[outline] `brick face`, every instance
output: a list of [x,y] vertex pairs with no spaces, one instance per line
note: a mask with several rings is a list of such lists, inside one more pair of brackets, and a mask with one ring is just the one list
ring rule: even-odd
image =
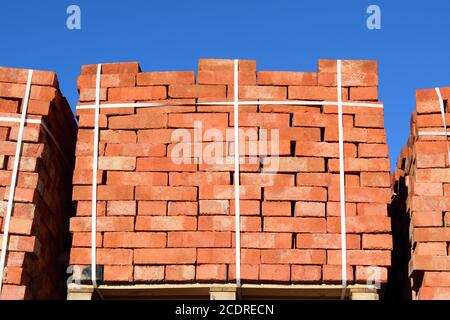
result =
[[[67,254],[70,249],[69,238],[69,217],[76,214],[75,208],[71,202],[72,178],[75,161],[75,147],[77,135],[77,125],[69,105],[59,89],[56,73],[48,71],[33,70],[30,95],[26,117],[29,119],[40,120],[42,123],[28,123],[24,126],[14,200],[9,229],[8,246],[6,253],[6,264],[0,300],[49,299],[66,299],[66,280],[68,275],[59,258]],[[19,129],[18,122],[0,121],[0,193],[2,200],[0,207],[1,243],[3,239],[7,206]],[[25,69],[0,67],[0,111],[3,116],[20,118],[29,71]],[[81,247],[86,246],[85,234],[81,232],[72,240]],[[89,118],[83,118],[80,125],[89,125]],[[80,100],[86,94],[83,88],[80,92]],[[101,234],[97,243],[101,248],[102,242]],[[101,126],[106,129],[106,124],[102,118]],[[106,89],[100,93],[105,100]]]
[[[399,270],[393,269],[394,276],[407,278],[412,285],[411,294],[414,299],[424,300],[441,299],[450,299],[448,278],[450,274],[449,246],[450,236],[450,230],[448,220],[448,201],[449,163],[445,138],[437,136],[418,136],[422,130],[443,131],[444,127],[439,105],[439,99],[435,89],[416,90],[416,110],[411,118],[411,130],[407,145],[402,148],[392,179],[392,188],[396,195],[391,206],[390,214],[397,225],[402,221],[406,221],[398,232],[409,234],[410,258],[402,263],[408,264],[408,274],[404,274]],[[366,235],[364,246],[381,245],[380,239],[368,238],[376,235]],[[402,243],[398,237],[394,244],[394,254],[402,254],[400,250]],[[440,88],[443,98],[447,99],[448,88]]]
[[[200,59],[197,71],[142,72],[136,63],[107,64],[101,78],[101,100],[110,103],[133,102],[153,102],[167,104],[160,107],[105,108],[101,110],[99,148],[97,244],[105,270],[104,282],[149,283],[235,282],[236,213],[234,162],[234,76],[233,59]],[[340,219],[338,119],[336,106],[252,105],[241,105],[239,109],[240,145],[240,214],[241,274],[243,282],[316,284],[341,282],[340,263],[341,236]],[[370,266],[389,267],[392,247],[391,226],[387,211],[391,199],[389,158],[384,131],[384,116],[381,109],[344,106],[344,117],[347,245],[349,261],[349,284],[367,275],[367,269],[356,269]],[[280,100],[337,101],[336,60],[320,60],[318,72],[257,71],[255,61],[241,60],[239,64],[239,100]],[[89,243],[92,166],[93,110],[77,110],[80,126],[72,192],[78,215],[71,219],[72,244],[71,259],[79,265],[89,265]],[[377,64],[372,61],[343,61],[343,99],[376,102],[378,97]],[[81,102],[94,102],[95,66],[84,66],[78,81]],[[12,111],[18,106],[9,101],[7,108]],[[20,93],[24,88],[18,86],[10,89]],[[194,106],[195,102],[207,104]]]

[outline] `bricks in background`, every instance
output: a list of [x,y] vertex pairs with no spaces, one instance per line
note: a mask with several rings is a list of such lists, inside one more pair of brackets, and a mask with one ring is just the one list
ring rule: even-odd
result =
[[[33,74],[30,96],[27,112],[27,119],[40,119],[42,124],[25,124],[14,204],[11,219],[5,272],[0,299],[64,299],[66,295],[67,262],[69,231],[68,227],[69,217],[74,211],[71,202],[71,184],[74,162],[74,155],[77,126],[69,105],[59,90],[56,74],[52,72],[35,70]],[[0,203],[0,214],[1,236],[3,236],[5,218],[18,132],[19,123],[0,121],[0,177],[0,187],[2,199]],[[25,94],[28,70],[0,67],[0,111],[3,116],[20,118]],[[45,124],[55,139],[57,144],[44,129]]]
[[[125,108],[101,109],[100,121],[98,213],[98,263],[105,266],[104,281],[125,283],[156,282],[235,282],[234,169],[232,136],[227,138],[227,129],[233,133],[233,108],[228,106],[166,106],[155,108]],[[240,107],[239,121],[244,133],[257,132],[249,142],[241,143],[246,162],[241,165],[241,272],[243,281],[290,283],[337,283],[341,281],[340,260],[338,119],[336,106],[257,105]],[[389,166],[382,109],[344,107],[344,129],[347,196],[348,250],[348,278],[351,283],[366,283],[372,268],[378,268],[381,283],[386,281],[392,247],[391,228],[387,215],[387,205],[390,201]],[[141,72],[138,63],[104,64],[101,79],[101,99],[105,102],[208,102],[233,101],[233,60],[200,59],[197,74],[191,71],[173,72]],[[239,65],[239,99],[244,100],[337,100],[336,60],[320,60],[318,72],[290,72],[256,71],[256,61],[240,60]],[[89,265],[90,243],[83,238],[90,231],[90,184],[92,173],[93,110],[78,110],[79,126],[73,197],[78,211],[71,221],[71,230],[76,240],[72,243],[71,264]],[[222,134],[222,139],[192,144],[188,149],[200,148],[201,152],[215,144],[222,148],[227,162],[200,163],[193,161],[194,153],[187,157],[189,161],[175,164],[170,155],[178,143],[171,136],[178,128],[193,136],[195,121],[201,121],[204,130],[213,128]],[[376,101],[378,81],[376,61],[343,61],[343,98],[347,101]],[[80,104],[93,103],[96,66],[84,66],[78,80]],[[250,146],[251,141],[261,142],[263,129],[270,132],[266,140],[271,141],[270,129],[279,129],[280,149],[253,152]],[[277,157],[278,167],[270,166]],[[261,167],[267,171],[261,175]]]
[[[393,190],[396,194],[391,211],[395,221],[403,222],[402,231],[408,238],[397,237],[396,248],[399,253],[403,250],[411,253],[409,259],[405,259],[404,264],[408,264],[408,275],[398,275],[409,277],[410,283],[406,284],[412,288],[412,298],[425,300],[436,299],[450,299],[450,285],[448,281],[450,277],[450,225],[448,204],[449,176],[450,172],[446,136],[420,136],[419,132],[424,131],[445,132],[440,109],[438,96],[435,89],[426,89],[416,91],[416,110],[411,117],[411,131],[407,145],[403,149],[392,178]],[[440,88],[445,106],[449,98],[449,88]]]

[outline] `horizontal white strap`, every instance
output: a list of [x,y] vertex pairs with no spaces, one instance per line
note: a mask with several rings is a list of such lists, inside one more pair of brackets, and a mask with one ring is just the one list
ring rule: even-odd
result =
[[[11,117],[0,117],[0,121],[5,122],[12,122],[19,123],[21,122],[21,118]],[[26,123],[39,124],[42,122],[40,119],[26,119],[25,121]]]
[[420,136],[450,136],[450,132],[446,132],[430,131],[422,131],[417,134]]
[[[99,108],[130,108],[153,107],[178,106],[211,106],[215,105],[224,106],[234,106],[234,101],[222,101],[220,102],[196,102],[190,103],[182,102],[152,103],[101,103]],[[243,106],[248,105],[287,105],[310,106],[318,106],[327,105],[338,106],[340,102],[332,101],[310,101],[292,100],[270,101],[240,101],[239,104]],[[384,108],[384,104],[374,103],[346,102],[342,102],[342,106],[355,107]],[[78,110],[95,109],[97,105],[93,104],[87,105],[77,105],[76,109]]]

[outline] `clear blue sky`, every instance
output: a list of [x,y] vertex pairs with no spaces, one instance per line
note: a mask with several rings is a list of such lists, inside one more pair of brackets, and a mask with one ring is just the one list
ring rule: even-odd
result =
[[[318,58],[343,59],[375,59],[379,61],[380,100],[384,102],[388,142],[393,166],[409,134],[409,120],[415,105],[415,89],[450,85],[450,26],[448,18],[450,11],[450,0],[411,1],[397,0],[330,0],[326,1],[276,0],[229,0],[223,1],[205,0],[173,1],[54,0],[50,1],[0,1],[0,32],[1,38],[0,65],[15,67],[53,70],[57,72],[62,90],[73,107],[77,101],[76,80],[82,64],[123,61],[139,61],[144,71],[172,70],[196,70],[198,59],[202,57],[256,59],[259,70],[282,70],[315,71]],[[366,29],[366,9],[371,4],[380,5],[382,12],[382,30],[376,31]],[[66,27],[66,9],[71,3],[81,7],[81,30],[70,31]]]

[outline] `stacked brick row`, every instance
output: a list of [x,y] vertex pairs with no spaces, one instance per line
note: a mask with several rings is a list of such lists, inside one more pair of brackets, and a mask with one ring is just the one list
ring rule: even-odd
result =
[[[450,204],[449,200],[450,190],[450,166],[447,142],[448,138],[442,135],[419,135],[419,132],[445,132],[438,96],[435,89],[417,90],[416,97],[416,110],[413,114],[411,122],[411,133],[407,145],[403,150],[393,177],[393,190],[397,197],[393,202],[393,215],[398,219],[406,219],[404,224],[408,237],[406,241],[399,236],[396,252],[408,252],[408,262],[407,274],[410,279],[409,287],[412,292],[412,299],[450,299]],[[449,124],[448,102],[450,95],[450,88],[440,88],[444,104],[446,123]]]
[[[43,299],[64,298],[66,290],[66,267],[68,263],[69,239],[69,214],[73,211],[71,201],[71,181],[73,170],[75,141],[77,128],[75,120],[67,102],[60,92],[55,72],[34,71],[27,111],[27,120],[41,120],[41,123],[27,123],[24,129],[20,160],[12,214],[10,222],[8,247],[1,299]],[[18,134],[19,122],[1,121],[0,122],[0,238],[3,238],[5,218]],[[20,118],[25,95],[28,70],[0,67],[0,117]]]
[[[141,107],[101,108],[99,122],[100,133],[97,201],[97,263],[103,271],[102,281],[112,283],[191,282],[235,282],[234,167],[233,106],[221,104],[196,105],[192,103],[233,102],[233,60],[201,59],[197,72],[141,72],[138,63],[117,63],[102,65],[100,103],[161,102],[170,105],[159,107]],[[274,283],[341,283],[338,125],[337,106],[322,104],[316,106],[266,105],[256,103],[239,106],[240,148],[241,277],[243,282]],[[387,207],[391,198],[389,161],[382,109],[362,107],[344,107],[344,124],[348,279],[350,283],[372,281],[386,282],[391,259],[392,239]],[[282,100],[337,101],[337,69],[335,60],[320,60],[318,72],[279,72],[257,71],[255,61],[241,60],[239,64],[239,101]],[[94,109],[78,109],[79,124],[73,192],[77,215],[71,219],[70,229],[73,235],[70,263],[88,272],[91,261],[91,197],[94,127]],[[377,63],[372,61],[342,61],[342,92],[344,101],[376,102],[378,98]],[[81,106],[95,102],[96,65],[85,65],[78,80]]]

